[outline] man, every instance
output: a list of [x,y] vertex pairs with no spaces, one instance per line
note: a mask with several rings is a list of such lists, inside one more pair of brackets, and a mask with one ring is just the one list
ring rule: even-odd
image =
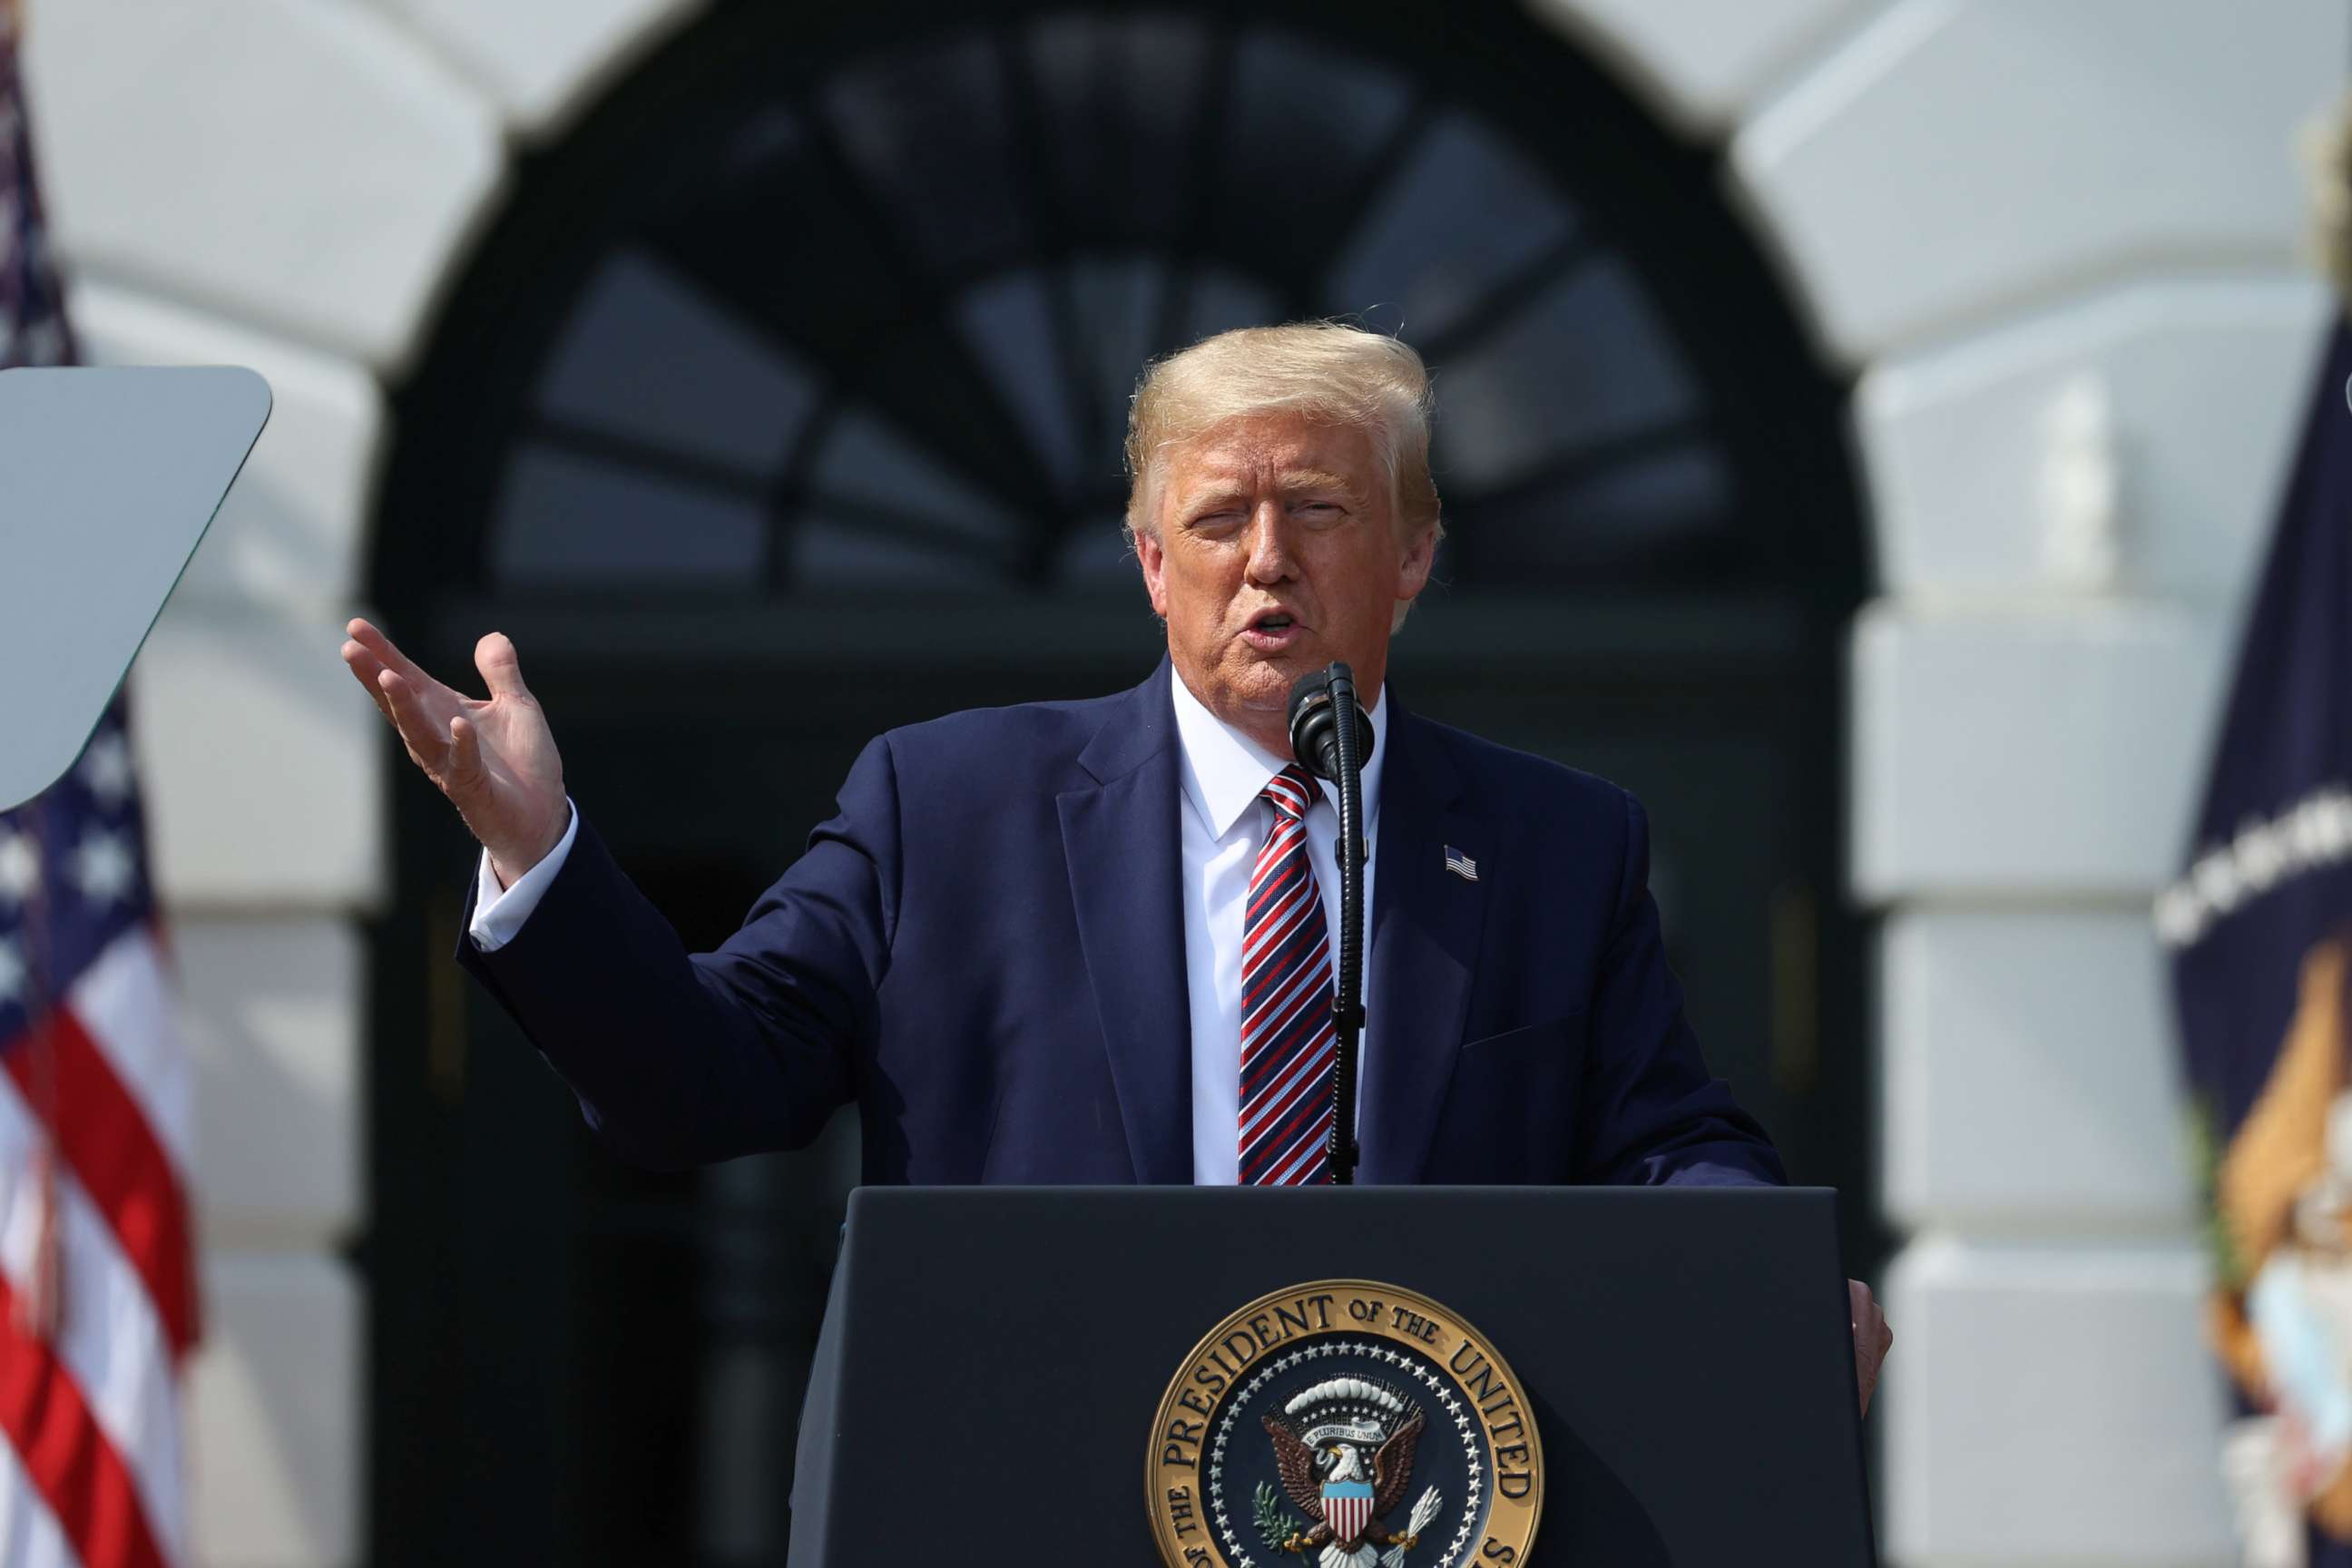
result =
[[[1415,717],[1385,689],[1390,639],[1427,580],[1443,524],[1428,463],[1428,377],[1402,342],[1334,323],[1226,332],[1150,368],[1135,396],[1129,436],[1129,531],[1169,656],[1142,686],[1111,698],[957,714],[878,737],[853,765],[834,816],[718,952],[690,956],[567,801],[557,749],[507,639],[493,633],[476,650],[489,699],[470,700],[427,677],[367,622],[353,622],[342,656],[485,847],[459,954],[574,1089],[593,1126],[629,1157],[671,1166],[805,1142],[845,1100],[860,1110],[868,1182],[1300,1183],[1322,1180],[1335,1043],[1328,1014],[1335,807],[1290,757],[1285,701],[1294,679],[1337,658],[1351,665],[1376,736],[1364,773],[1370,920],[1360,1136],[1365,1183],[1780,1183],[1770,1142],[1706,1071],[1660,941],[1640,806],[1607,783]],[[1853,1286],[1864,1399],[1885,1344],[1875,1305]]]

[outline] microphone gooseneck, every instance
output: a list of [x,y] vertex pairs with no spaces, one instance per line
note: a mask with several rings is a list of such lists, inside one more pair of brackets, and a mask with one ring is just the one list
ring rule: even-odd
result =
[[1327,1152],[1330,1183],[1351,1185],[1360,1153],[1355,1132],[1360,1036],[1365,1018],[1362,1004],[1362,878],[1365,844],[1362,826],[1361,766],[1375,742],[1369,719],[1359,702],[1350,667],[1336,660],[1325,669],[1309,673],[1293,685],[1288,704],[1293,755],[1302,765],[1336,784],[1339,805],[1338,859],[1340,882],[1340,920],[1336,946],[1339,956],[1331,999],[1337,1042],[1333,1080],[1333,1122]]

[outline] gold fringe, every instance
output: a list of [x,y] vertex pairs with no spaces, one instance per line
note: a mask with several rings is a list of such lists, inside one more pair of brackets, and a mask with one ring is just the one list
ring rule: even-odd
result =
[[2307,260],[2336,285],[2340,303],[2352,311],[2352,93],[2308,119],[2296,137],[2305,176],[2307,216],[2304,247]]
[[2339,1542],[2352,1542],[2352,1464],[2339,1472],[2333,1483],[2314,1500],[2310,1507],[2310,1514],[2315,1522],[2329,1536]]
[[2298,1196],[2326,1175],[2326,1129],[2330,1106],[2345,1084],[2346,1030],[2343,1003],[2348,962],[2346,942],[2338,937],[2314,945],[2301,967],[2297,1008],[2264,1089],[2238,1130],[2216,1173],[2215,1200],[2238,1258],[2252,1270],[2289,1234]]
[[2258,1342],[2244,1311],[2242,1299],[2232,1292],[2215,1292],[2207,1299],[2204,1319],[2208,1343],[2245,1397],[2257,1405],[2268,1405],[2271,1396]]

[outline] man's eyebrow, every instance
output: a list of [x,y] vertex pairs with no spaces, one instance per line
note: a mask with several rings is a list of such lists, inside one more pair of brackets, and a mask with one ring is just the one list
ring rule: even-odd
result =
[[1209,504],[1225,505],[1242,500],[1246,491],[1242,485],[1224,479],[1205,479],[1188,489],[1179,490],[1174,499],[1177,509],[1181,511],[1194,511]]
[[1343,476],[1318,469],[1306,468],[1284,471],[1278,481],[1280,488],[1286,492],[1336,489],[1353,498],[1359,492],[1356,484]]
[[[1245,477],[1206,475],[1197,479],[1192,487],[1177,490],[1172,500],[1178,512],[1195,513],[1213,507],[1221,509],[1246,499],[1251,486]],[[1280,491],[1286,495],[1318,491],[1337,491],[1359,502],[1362,495],[1358,485],[1340,474],[1315,468],[1285,469],[1276,481]]]

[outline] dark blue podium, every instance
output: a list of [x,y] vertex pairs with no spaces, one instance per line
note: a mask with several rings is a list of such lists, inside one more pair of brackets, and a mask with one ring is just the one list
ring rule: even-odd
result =
[[[804,1415],[790,1555],[797,1568],[940,1557],[977,1568],[1087,1562],[1237,1567],[1535,1562],[1548,1566],[1865,1568],[1874,1561],[1843,1268],[1827,1189],[1232,1188],[862,1189],[854,1197]],[[1314,1336],[1316,1314],[1337,1315],[1352,1298],[1326,1289],[1320,1305],[1287,1295],[1305,1281],[1385,1281],[1468,1324],[1514,1375],[1540,1440],[1541,1512],[1525,1552],[1488,1539],[1472,1515],[1528,1485],[1511,1427],[1466,1459],[1449,1440],[1517,1415],[1467,1343],[1389,1302],[1353,1300],[1390,1337],[1356,1339],[1370,1373],[1317,1359],[1349,1351],[1346,1335]],[[1320,1510],[1339,1530],[1402,1450],[1417,1471],[1368,1542],[1347,1552],[1301,1534]],[[1425,1531],[1405,1532],[1408,1497],[1426,1491]],[[1203,1341],[1255,1301],[1222,1352]],[[1412,1411],[1411,1443],[1381,1447]]]

